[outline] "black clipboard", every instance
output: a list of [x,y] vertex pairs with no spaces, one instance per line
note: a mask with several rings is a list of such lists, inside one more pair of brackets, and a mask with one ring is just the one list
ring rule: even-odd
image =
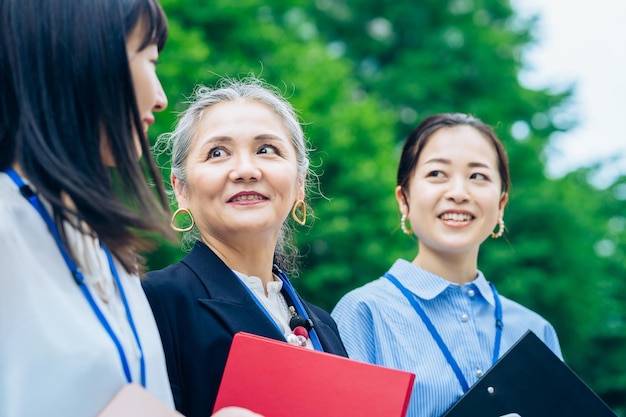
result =
[[523,417],[616,417],[617,415],[557,356],[530,330],[498,360],[494,366],[490,369],[445,413],[443,417],[500,417],[514,412]]

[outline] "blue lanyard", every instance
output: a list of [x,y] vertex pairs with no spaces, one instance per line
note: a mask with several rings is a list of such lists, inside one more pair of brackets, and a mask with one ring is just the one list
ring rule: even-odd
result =
[[[411,304],[424,323],[441,350],[450,366],[453,370],[464,392],[469,391],[469,385],[460,368],[441,336],[432,323],[421,306],[417,301],[417,297],[399,282],[394,276],[387,272],[383,275],[392,282],[403,294]],[[500,300],[494,284],[490,283],[491,288],[494,296],[495,304],[495,323],[496,329],[493,353],[492,366],[498,360],[501,341],[501,335],[503,326],[502,315],[502,309]]]
[[[279,268],[276,265],[275,268],[277,275],[283,283],[283,288],[293,303],[297,313],[307,321],[309,317],[304,307],[285,273]],[[248,285],[243,285],[259,308],[274,325],[282,335],[282,331],[280,327],[262,304],[247,286]],[[315,350],[323,352],[323,348],[314,327],[309,332],[309,337]]]
[[[24,182],[20,176],[11,167],[4,170],[7,174],[19,188],[21,193],[37,211],[45,222],[50,232],[54,238],[58,248],[66,264],[93,311],[115,345],[118,351],[124,372],[128,383],[132,383],[132,378],[127,358],[119,340],[92,296],[84,281],[84,277],[78,267],[73,261],[63,246],[58,229],[54,221],[39,199]],[[106,254],[112,275],[119,290],[122,301],[124,305],[128,321],[135,338],[140,354],[140,365],[141,383],[145,388],[145,362],[142,348],[125,293],[111,255],[105,245],[101,243],[101,248]]]

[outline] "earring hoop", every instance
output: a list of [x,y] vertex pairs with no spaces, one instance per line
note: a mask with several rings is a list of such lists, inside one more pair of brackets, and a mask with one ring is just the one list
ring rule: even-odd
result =
[[413,230],[409,228],[408,229],[406,225],[407,215],[405,214],[403,214],[401,218],[400,225],[402,232],[407,235],[411,235],[413,234]]
[[[187,232],[193,229],[195,223],[194,219],[190,210],[186,208],[178,208],[173,214],[171,220],[170,225],[172,229],[178,232]],[[176,217],[182,213],[188,215],[191,222],[187,227],[181,227],[177,226],[176,221]]]
[[502,217],[500,217],[498,221],[497,229],[498,230],[491,233],[491,237],[494,239],[500,238],[503,234],[505,229],[505,224]]
[[[306,225],[307,209],[306,203],[302,200],[297,200],[294,204],[293,209],[292,207],[291,215],[294,221],[301,225]],[[300,208],[301,206],[302,212],[302,216],[300,219],[297,214],[297,209]]]

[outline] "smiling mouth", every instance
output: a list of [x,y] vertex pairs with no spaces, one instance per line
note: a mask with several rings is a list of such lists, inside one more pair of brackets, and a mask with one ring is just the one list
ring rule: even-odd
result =
[[445,213],[441,215],[438,217],[442,220],[447,221],[453,221],[460,222],[469,221],[473,219],[473,216],[469,214],[463,213],[464,214],[458,213]]
[[237,196],[230,200],[231,202],[246,201],[255,201],[266,200],[268,199],[260,195],[239,195],[241,196]]

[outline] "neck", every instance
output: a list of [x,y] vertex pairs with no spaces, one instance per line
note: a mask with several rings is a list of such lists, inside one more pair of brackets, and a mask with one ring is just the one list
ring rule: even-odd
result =
[[20,165],[16,162],[14,162],[11,166],[12,169],[16,171],[19,176],[23,178],[25,177]]
[[466,253],[460,254],[453,254],[447,253],[443,254],[431,251],[420,247],[420,251],[412,263],[417,266],[423,269],[433,273],[451,282],[463,285],[474,280],[477,275],[477,252],[470,254]]
[[257,241],[248,241],[244,243],[220,240],[213,236],[202,235],[202,240],[230,269],[235,270],[249,276],[255,276],[260,278],[265,288],[267,288],[267,283],[273,281],[273,259],[276,242],[267,242],[262,244]]

